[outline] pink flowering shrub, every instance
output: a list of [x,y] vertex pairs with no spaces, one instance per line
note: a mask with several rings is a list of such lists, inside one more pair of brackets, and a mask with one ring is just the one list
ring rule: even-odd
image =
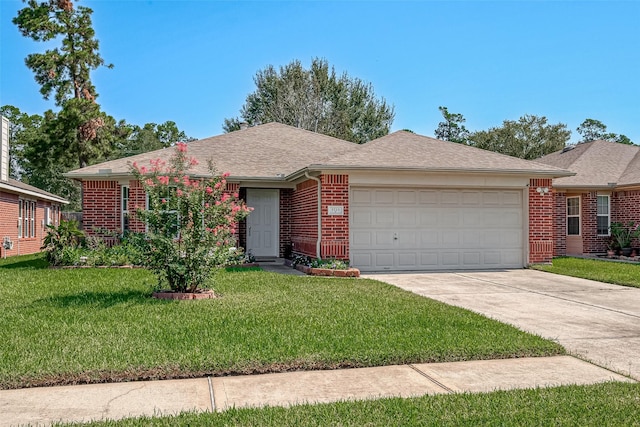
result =
[[161,285],[167,285],[175,292],[194,292],[210,279],[214,267],[224,264],[231,248],[236,246],[234,235],[239,221],[247,216],[251,210],[238,197],[238,193],[230,194],[225,191],[228,173],[218,175],[210,161],[209,166],[210,176],[198,178],[189,175],[189,169],[198,164],[196,159],[187,157],[187,144],[178,142],[174,156],[167,162],[158,159],[150,161],[150,167],[132,164],[132,172],[144,188],[148,196],[148,209],[137,209],[137,216],[148,224],[147,243],[143,264],[157,276]]

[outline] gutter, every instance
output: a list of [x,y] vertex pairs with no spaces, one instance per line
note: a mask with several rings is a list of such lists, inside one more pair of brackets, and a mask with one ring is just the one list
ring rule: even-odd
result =
[[286,179],[292,181],[304,175],[309,171],[367,171],[378,172],[382,171],[393,172],[413,172],[432,173],[469,174],[486,174],[488,173],[498,175],[516,175],[534,177],[556,178],[573,176],[577,174],[566,170],[543,170],[497,169],[484,168],[472,169],[440,168],[406,167],[386,167],[382,166],[378,167],[364,166],[334,165],[330,165],[312,164],[287,176]]
[[318,213],[318,222],[317,226],[318,234],[316,244],[316,256],[319,260],[321,257],[321,246],[322,224],[322,212],[321,185],[321,181],[319,178],[315,177],[309,175],[308,171],[304,171],[304,176],[309,179],[316,181],[318,184],[317,196],[318,200],[317,215]]

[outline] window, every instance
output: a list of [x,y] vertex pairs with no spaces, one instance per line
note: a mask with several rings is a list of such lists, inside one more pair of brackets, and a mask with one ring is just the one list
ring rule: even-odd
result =
[[35,230],[35,226],[36,206],[36,202],[31,200],[30,205],[30,211],[31,209],[30,216],[30,232],[29,237],[36,237]]
[[129,192],[130,186],[121,186],[121,204],[122,208],[121,217],[121,222],[122,232],[130,230],[129,218],[130,220],[129,205]]
[[567,235],[580,235],[580,197],[567,197]]
[[[176,196],[177,187],[169,187],[153,194],[151,196],[147,193],[147,209],[159,208],[163,219],[164,231],[167,236],[171,236],[174,238],[179,238],[180,224],[180,215],[178,209],[178,203],[179,199]],[[155,229],[154,232],[158,232],[161,230]],[[150,227],[148,223],[146,227]]]
[[610,197],[607,195],[597,195],[597,235],[603,235],[608,236],[610,233],[609,229],[610,227]]
[[31,238],[36,237],[35,221],[36,211],[36,202],[34,201],[20,199],[18,206],[18,238]]
[[24,215],[24,202],[21,198],[19,201],[18,220],[18,238],[22,238],[23,236],[22,221],[22,219]]

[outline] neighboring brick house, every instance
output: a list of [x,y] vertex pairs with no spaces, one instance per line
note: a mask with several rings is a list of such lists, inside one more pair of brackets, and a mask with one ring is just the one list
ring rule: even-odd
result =
[[[554,255],[570,255],[593,254],[606,252],[611,222],[627,223],[631,221],[640,222],[640,146],[616,143],[599,140],[569,147],[541,158],[535,161],[573,171],[576,175],[554,179],[555,219],[556,239],[554,247]],[[633,247],[640,247],[640,243],[636,240]]]
[[9,178],[9,121],[2,116],[2,133],[0,149],[0,257],[28,254],[39,252],[46,232],[46,224],[59,224],[61,206],[68,203],[65,199],[31,186]]
[[[554,240],[553,214],[552,179],[570,175],[566,170],[470,147],[400,131],[361,145],[276,123],[270,123],[188,143],[188,154],[201,162],[192,172],[195,176],[207,174],[206,161],[211,158],[219,172],[231,172],[228,181],[253,210],[239,228],[239,244],[258,257],[278,257],[289,251],[316,257],[348,259],[363,271],[401,270],[518,268],[537,262],[550,262]],[[134,161],[141,165],[154,158],[169,159],[174,149],[164,149],[68,172],[67,176],[81,181],[83,189],[83,220],[85,230],[107,229],[144,231],[145,225],[135,220],[134,206],[145,207],[145,194],[131,174],[130,167]]]

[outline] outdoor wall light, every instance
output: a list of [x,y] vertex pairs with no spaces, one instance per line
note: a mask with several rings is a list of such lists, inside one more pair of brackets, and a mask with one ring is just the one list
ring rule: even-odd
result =
[[536,190],[539,194],[544,195],[548,194],[549,190],[549,188],[547,187],[537,187]]

